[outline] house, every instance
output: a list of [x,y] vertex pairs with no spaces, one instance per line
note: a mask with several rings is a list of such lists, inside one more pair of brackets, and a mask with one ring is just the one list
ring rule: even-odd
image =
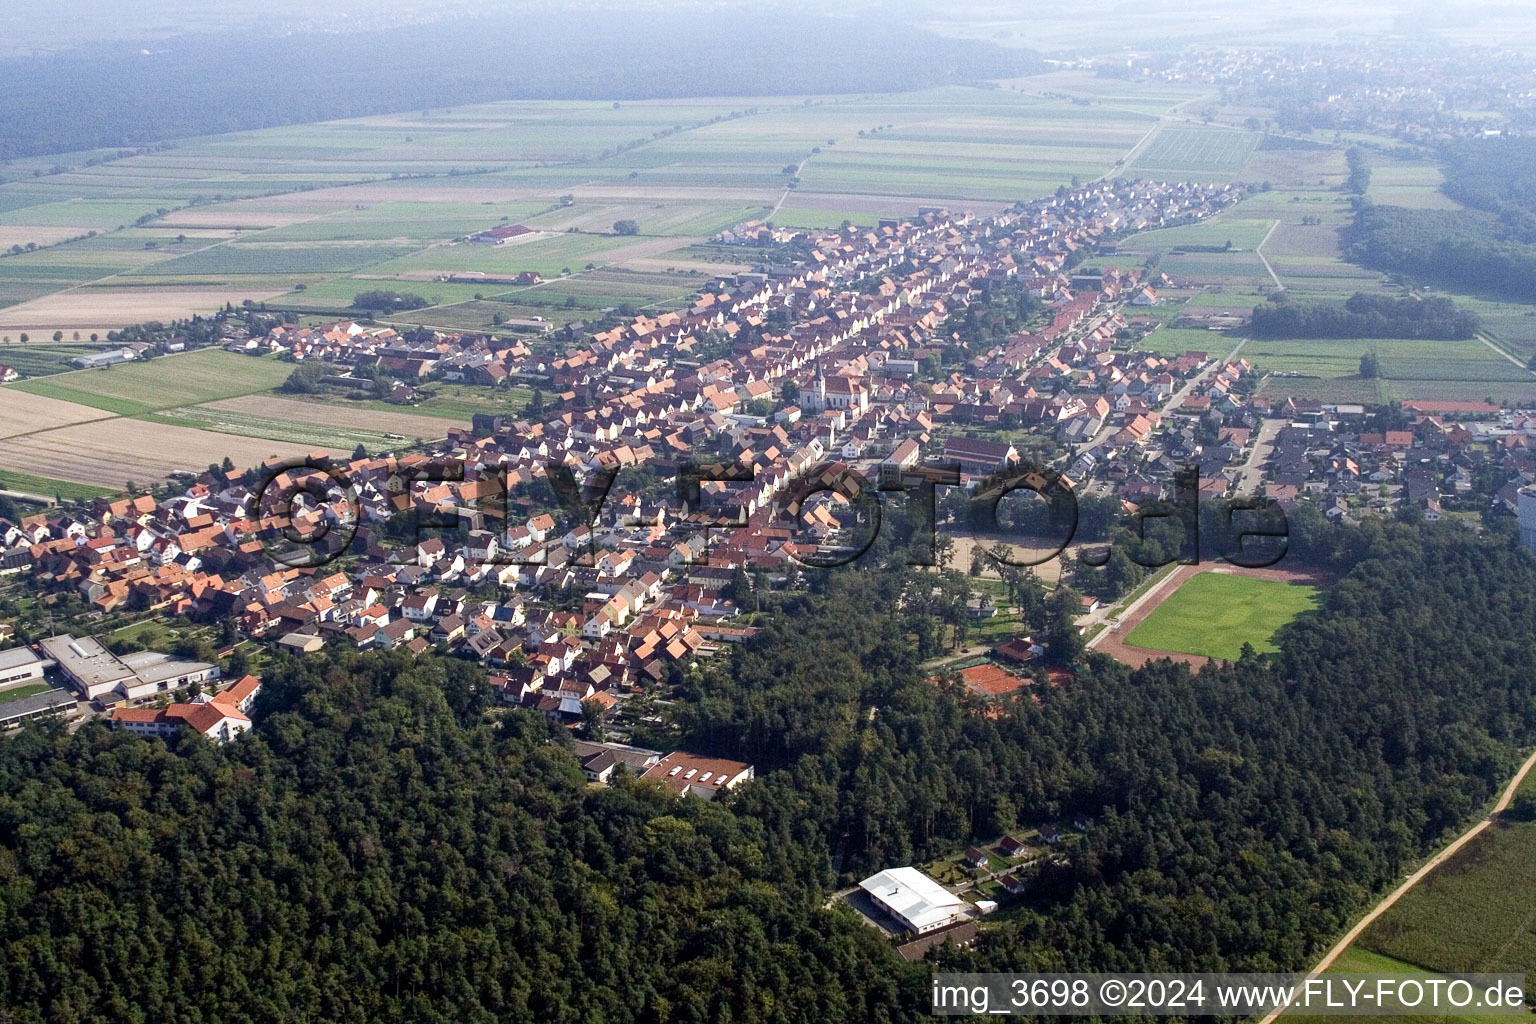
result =
[[990,857],[986,852],[974,846],[966,846],[963,856],[965,864],[976,869],[986,869],[990,863]]
[[642,778],[659,782],[678,795],[692,795],[711,801],[721,790],[728,790],[755,777],[752,765],[723,759],[712,758],[683,751],[676,751],[662,758],[644,772]]
[[958,463],[962,471],[976,474],[987,475],[1014,466],[1019,460],[1018,450],[1011,444],[959,437],[951,437],[946,442],[942,457],[945,462]]
[[998,880],[1002,888],[1011,895],[1018,895],[1024,892],[1027,887],[1027,883],[1021,876],[1016,873],[1009,873]]
[[642,775],[663,757],[660,752],[617,743],[599,743],[576,740],[573,744],[573,749],[581,764],[584,775],[592,782],[608,782],[615,768],[622,763],[632,775]]
[[1062,837],[1058,829],[1051,825],[1047,824],[1040,826],[1038,830],[1039,839],[1043,842],[1052,845],[1057,845],[1062,841]]
[[113,726],[145,736],[166,737],[182,729],[189,729],[220,743],[228,742],[252,727],[249,718],[231,706],[210,702],[199,704],[174,703],[163,709],[149,708],[115,708],[112,717]]
[[190,703],[174,703],[165,708],[117,708],[113,710],[112,722],[114,726],[143,736],[166,737],[182,729],[189,729],[220,743],[228,742],[252,727],[248,712],[262,689],[259,677],[246,675],[219,694],[203,696]]
[[1011,858],[1017,857],[1027,852],[1029,848],[1023,841],[1011,835],[1005,835],[997,844],[1000,852]]

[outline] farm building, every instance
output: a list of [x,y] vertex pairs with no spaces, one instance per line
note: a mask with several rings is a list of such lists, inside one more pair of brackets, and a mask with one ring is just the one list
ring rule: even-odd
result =
[[137,358],[132,350],[124,348],[82,355],[69,360],[72,365],[80,369],[88,369],[105,367],[132,360]]

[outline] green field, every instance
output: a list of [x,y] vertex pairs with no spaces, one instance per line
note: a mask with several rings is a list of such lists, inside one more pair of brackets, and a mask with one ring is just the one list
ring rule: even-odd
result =
[[[1457,855],[1434,870],[1367,929],[1356,943],[1368,950],[1429,969],[1450,972],[1536,972],[1536,822],[1508,820],[1506,815],[1466,845]],[[1536,796],[1536,776],[1528,776],[1520,794]]]
[[255,358],[214,349],[207,349],[183,355],[169,356],[147,362],[122,363],[108,368],[76,371],[42,380],[20,382],[12,386],[28,392],[74,402],[120,414],[132,415],[179,405],[190,405],[270,390],[285,381],[293,367],[271,358]]
[[401,442],[382,431],[329,426],[243,414],[202,406],[177,407],[138,417],[153,422],[213,431],[220,433],[300,444],[312,448],[351,449],[360,444],[373,451],[393,449]]
[[[1536,395],[1536,377],[1477,340],[1439,341],[1416,339],[1305,339],[1297,340],[1251,340],[1241,354],[1263,372],[1296,374],[1300,376],[1272,376],[1265,381],[1260,393],[1272,397],[1291,396],[1328,402],[1377,401],[1408,398],[1476,400],[1491,396],[1499,400],[1518,401]],[[1379,359],[1379,379],[1372,380],[1359,378],[1359,359],[1368,352],[1375,352]]]
[[1281,628],[1301,613],[1318,607],[1319,595],[1314,587],[1217,572],[1204,572],[1190,578],[1153,610],[1151,614],[1125,637],[1126,644],[1157,650],[1236,660],[1245,642],[1261,653],[1277,651],[1272,639]]
[[[1388,909],[1335,962],[1329,973],[1427,974],[1432,973],[1536,973],[1536,822],[1501,820],[1479,835],[1450,860],[1442,864]],[[1480,1024],[1509,1019],[1495,1016],[1462,1015],[1439,1019]],[[1519,793],[1536,795],[1536,775],[1529,775]],[[1371,1017],[1367,1022],[1429,1020],[1435,1018]],[[1286,1015],[1286,1020],[1301,1024],[1328,1019]],[[1528,998],[1534,986],[1527,980]]]
[[58,497],[68,500],[88,501],[95,498],[114,495],[119,492],[113,489],[41,477],[0,468],[0,489],[17,491],[51,498]]
[[24,345],[0,346],[0,365],[9,365],[25,376],[41,376],[69,372],[74,368],[69,365],[69,359],[101,350],[97,347],[83,346],[40,346]]
[[1132,166],[1137,174],[1151,177],[1188,176],[1227,179],[1240,173],[1261,139],[1257,133],[1215,128],[1177,127],[1160,129],[1136,158]]

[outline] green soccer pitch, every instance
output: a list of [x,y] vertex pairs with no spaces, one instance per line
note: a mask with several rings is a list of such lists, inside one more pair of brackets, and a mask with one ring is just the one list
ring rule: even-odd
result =
[[1245,642],[1261,653],[1277,651],[1272,639],[1278,630],[1302,612],[1318,607],[1319,595],[1316,587],[1232,574],[1204,572],[1190,578],[1160,604],[1124,638],[1126,644],[1149,649],[1235,660]]

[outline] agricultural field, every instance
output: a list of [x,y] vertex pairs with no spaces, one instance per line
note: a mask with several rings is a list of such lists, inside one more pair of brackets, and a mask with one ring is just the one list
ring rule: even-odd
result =
[[1319,592],[1314,587],[1229,573],[1205,572],[1192,576],[1167,597],[1124,638],[1127,644],[1148,649],[1234,660],[1238,658],[1245,642],[1261,653],[1277,651],[1273,641],[1276,633],[1296,616],[1319,605]]
[[252,242],[220,245],[141,267],[133,273],[139,276],[164,276],[168,275],[205,276],[320,274],[357,271],[371,264],[406,255],[414,251],[416,246],[349,243],[325,245],[307,245]]
[[107,415],[97,408],[56,397],[32,393],[13,385],[0,390],[0,438],[12,438],[20,435],[103,418]]
[[1439,190],[1445,178],[1439,168],[1432,163],[1413,163],[1374,157],[1371,168],[1371,179],[1366,194],[1367,200],[1374,204],[1412,208],[1450,210],[1461,209],[1461,205]]
[[[1260,391],[1269,398],[1291,396],[1331,402],[1377,401],[1408,398],[1480,399],[1491,395],[1512,400],[1536,395],[1536,375],[1508,361],[1504,356],[1476,340],[1450,342],[1415,339],[1351,339],[1249,340],[1242,354],[1261,371],[1285,376],[1270,376]],[[1380,378],[1368,381],[1359,377],[1360,360],[1368,351],[1378,354]]]
[[293,367],[271,358],[254,358],[211,348],[186,354],[168,356],[148,362],[129,362],[102,369],[80,370],[37,381],[26,381],[10,386],[15,390],[50,396],[125,415],[179,405],[194,404],[270,390],[285,381]]
[[[1335,962],[1329,972],[1416,974],[1455,972],[1531,974],[1536,968],[1536,822],[1514,820],[1507,814],[1417,884],[1379,917]],[[1516,796],[1536,797],[1536,775],[1530,775]],[[1490,1017],[1462,1017],[1455,1020],[1492,1022],[1508,1018]],[[1286,1020],[1302,1024],[1312,1018],[1286,1014]],[[1528,997],[1535,986],[1527,982]]]
[[49,346],[30,344],[0,346],[0,365],[8,365],[28,378],[70,372],[73,368],[68,361],[78,356],[100,351],[100,346]]
[[[698,245],[723,227],[779,209],[779,222],[815,227],[913,214],[919,205],[963,206],[982,212],[1114,171],[1163,115],[1207,92],[1198,87],[1110,82],[1083,75],[1055,73],[1011,81],[996,89],[952,87],[885,95],[594,102],[501,102],[183,139],[172,149],[0,183],[0,248],[32,242],[44,248],[0,261],[0,331],[107,330],[147,319],[167,320],[247,299],[345,310],[358,290],[409,286],[441,305],[470,301],[475,294],[429,280],[446,271],[570,273],[556,300],[574,296],[579,309],[629,302],[642,306],[676,301],[680,287],[669,280],[582,278],[608,271],[713,273],[740,267],[737,258],[700,258]],[[1208,168],[1241,169],[1242,156],[1203,137],[1212,132],[1252,146],[1247,132],[1178,128],[1162,132],[1165,163],[1181,133],[1200,139],[1195,157]],[[495,248],[444,243],[500,223],[524,223],[542,232],[525,242]],[[638,222],[640,237],[620,238],[608,233],[621,218]]]
[[88,501],[118,493],[115,487],[104,487],[38,476],[6,469],[0,469],[0,490],[7,490],[48,499],[61,499],[65,501]]
[[[371,448],[388,448],[401,437],[434,439],[442,437],[455,426],[468,426],[471,418],[419,411],[414,408],[388,405],[384,409],[374,408],[374,403],[329,401],[322,403],[268,395],[254,395],[209,403],[192,409],[168,411],[169,416],[194,411],[199,415],[211,413],[240,417],[264,418],[291,425],[308,425],[359,435],[377,435],[381,442],[363,441]],[[508,406],[523,398],[506,392],[504,396]]]
[[1222,128],[1171,127],[1160,129],[1137,155],[1130,168],[1134,174],[1154,178],[1189,178],[1207,180],[1230,180],[1240,175],[1260,140],[1258,133]]
[[248,288],[234,287],[220,283],[189,286],[169,283],[164,287],[112,287],[104,285],[79,288],[68,292],[54,292],[0,309],[0,330],[5,338],[16,336],[12,332],[36,332],[35,337],[52,331],[105,333],[132,324],[153,320],[167,322],[213,311],[229,303],[238,305],[246,300],[261,302],[278,296],[291,285],[254,285]]
[[1122,243],[1122,247],[1140,252],[1162,249],[1174,249],[1184,246],[1222,247],[1230,243],[1233,251],[1253,250],[1262,243],[1273,225],[1273,221],[1230,217],[1229,210],[1213,218],[1196,224],[1142,232],[1131,236]]
[[[0,463],[5,470],[52,479],[60,479],[120,490],[129,480],[140,484],[160,481],[173,473],[220,462],[227,457],[240,467],[250,467],[274,456],[299,457],[317,449],[312,445],[244,437],[208,430],[117,416],[100,421],[80,423],[6,440]],[[331,453],[338,456],[350,455],[350,449],[335,448]]]
[[1487,828],[1454,857],[1431,872],[1360,936],[1358,943],[1367,950],[1433,970],[1452,972],[1524,972],[1536,969],[1536,821],[1501,821]]
[[[1226,333],[1201,329],[1159,327],[1137,343],[1136,347],[1165,356],[1177,356],[1189,351],[1204,351],[1223,358],[1237,343],[1237,338]],[[1242,355],[1246,358],[1248,354],[1246,346]]]

